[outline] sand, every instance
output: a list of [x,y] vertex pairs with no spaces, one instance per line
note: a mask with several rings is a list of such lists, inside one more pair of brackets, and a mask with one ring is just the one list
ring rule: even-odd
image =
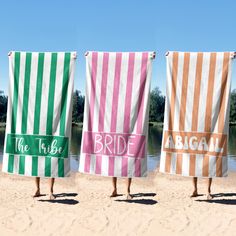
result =
[[[222,235],[235,235],[236,227],[236,194],[235,187],[236,173],[230,173],[228,178],[222,178],[214,179],[212,191],[214,198],[212,201],[206,201],[206,195],[207,183],[205,179],[199,180],[199,193],[204,194],[201,196],[192,200],[189,196],[192,190],[191,178],[186,178],[160,174],[157,172],[151,172],[147,178],[141,179],[134,179],[131,191],[134,195],[133,200],[127,202],[124,195],[112,199],[108,196],[112,191],[110,178],[100,177],[73,173],[71,177],[57,180],[55,186],[56,200],[52,202],[48,200],[48,182],[44,178],[41,183],[41,194],[47,194],[39,198],[31,198],[35,190],[34,178],[21,177],[14,175],[10,175],[0,172],[0,236],[21,235],[34,235],[41,236],[54,235],[58,236],[63,235],[110,235],[114,236],[133,235]],[[118,185],[119,194],[125,194],[125,180],[119,178]]]

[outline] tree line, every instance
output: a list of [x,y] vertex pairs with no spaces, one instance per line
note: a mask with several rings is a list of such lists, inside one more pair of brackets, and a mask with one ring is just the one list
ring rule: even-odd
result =
[[[149,121],[152,122],[163,122],[164,118],[165,96],[163,95],[158,87],[156,87],[151,91],[150,96],[150,106]],[[73,93],[73,103],[72,118],[72,122],[75,123],[83,122],[83,118],[84,106],[85,98],[79,90],[75,90]],[[236,89],[235,89],[231,92],[230,101],[230,123],[232,124],[236,124]],[[4,91],[0,91],[0,122],[6,122],[7,104],[7,96],[2,92]]]

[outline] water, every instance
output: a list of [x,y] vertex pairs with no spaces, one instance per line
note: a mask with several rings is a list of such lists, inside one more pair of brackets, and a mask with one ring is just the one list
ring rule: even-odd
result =
[[[148,148],[148,170],[154,170],[159,164],[160,159],[160,155],[162,136],[162,128],[161,128],[157,126],[151,126],[150,128],[149,126]],[[71,150],[71,168],[74,172],[78,170],[79,160],[80,146],[82,134],[82,130],[80,127],[74,126],[72,129],[71,147],[70,152]],[[229,161],[228,163],[230,172],[231,171],[236,171],[236,127],[230,127],[229,132],[229,141],[228,145]],[[5,133],[5,129],[1,128],[0,129],[0,163],[2,160],[3,149]]]

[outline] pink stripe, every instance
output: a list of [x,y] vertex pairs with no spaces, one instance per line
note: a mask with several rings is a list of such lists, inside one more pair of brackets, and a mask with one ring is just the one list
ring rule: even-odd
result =
[[109,167],[108,171],[108,175],[110,176],[114,176],[114,166],[115,158],[113,156],[109,156],[109,165],[108,169]]
[[140,177],[141,175],[141,160],[139,159],[135,159],[135,177]]
[[140,81],[139,96],[138,103],[137,120],[137,134],[141,134],[143,130],[143,115],[144,105],[145,91],[146,81],[147,71],[148,53],[143,53],[142,56],[141,73]]
[[129,133],[130,131],[130,117],[131,107],[132,89],[133,83],[134,67],[135,53],[130,53],[129,55],[128,68],[127,83],[126,92],[125,105],[124,122],[124,127],[123,129],[124,133]]
[[121,67],[122,53],[116,53],[116,57],[115,72],[114,82],[113,95],[112,105],[111,122],[111,132],[115,132],[116,130],[117,119],[118,101],[120,85],[120,81]]
[[92,129],[94,113],[95,96],[96,90],[96,85],[97,67],[98,53],[96,52],[92,52],[92,64],[91,68],[92,72],[91,79],[91,87],[90,102],[89,107],[88,124],[88,131],[92,131]]
[[122,171],[121,175],[125,177],[127,177],[128,173],[128,158],[124,157],[122,157]]
[[86,154],[85,158],[84,171],[85,172],[89,173],[90,171],[90,162],[91,158],[89,154]]
[[102,156],[100,155],[96,155],[96,162],[95,173],[97,174],[101,174],[102,159]]
[[104,132],[104,125],[105,107],[106,97],[107,83],[108,69],[109,53],[104,53],[103,58],[102,78],[101,87],[100,104],[99,114],[99,118],[98,131],[102,132],[103,130]]

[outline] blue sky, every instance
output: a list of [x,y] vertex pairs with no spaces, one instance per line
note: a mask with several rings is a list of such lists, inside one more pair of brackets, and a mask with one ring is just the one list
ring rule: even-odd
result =
[[[84,54],[86,50],[113,51],[157,51],[157,57],[153,64],[152,88],[158,86],[164,94],[165,92],[166,67],[165,62],[165,52],[169,50],[188,51],[236,51],[236,21],[235,16],[236,0],[200,0],[196,1],[186,0],[145,0],[121,0],[117,1],[101,0],[88,0],[84,1],[76,0],[42,0],[38,1],[28,0],[1,1],[0,10],[0,90],[8,91],[8,60],[7,53],[12,50],[31,51],[78,51],[75,80],[75,88],[84,92],[85,86],[85,61]],[[236,67],[234,61],[232,83],[232,88],[236,88]]]

